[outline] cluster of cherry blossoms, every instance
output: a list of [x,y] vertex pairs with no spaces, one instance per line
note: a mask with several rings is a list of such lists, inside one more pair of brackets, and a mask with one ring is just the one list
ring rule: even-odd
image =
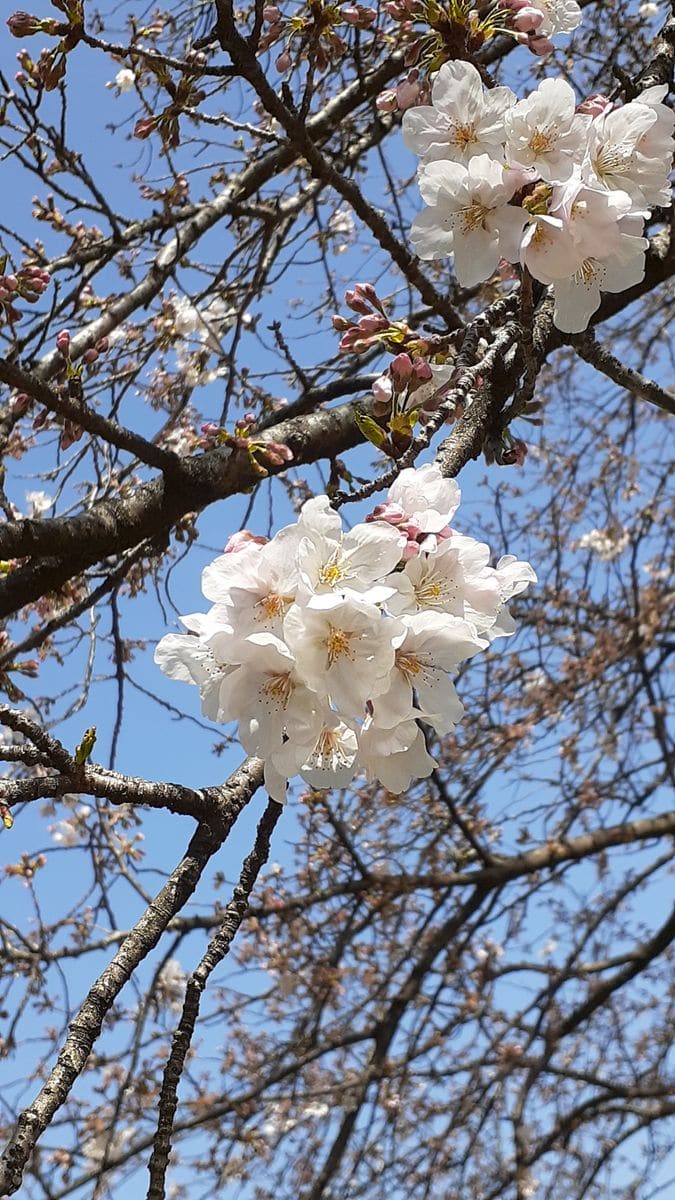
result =
[[543,284],[552,285],[555,304],[554,323],[564,332],[582,332],[601,301],[601,292],[620,292],[642,281],[648,240],[643,236],[644,222],[653,207],[668,207],[675,116],[663,102],[667,86],[649,87],[638,99],[617,107],[602,96],[593,96],[577,107],[572,87],[562,79],[546,79],[527,98],[519,100],[507,86],[485,90],[478,71],[469,63],[457,61],[441,66],[432,88],[432,104],[409,109],[402,120],[405,144],[420,157],[419,186],[426,208],[413,221],[411,238],[421,259],[437,259],[453,254],[456,278],[468,288],[488,279],[502,261],[521,265]]
[[404,469],[389,491],[387,502],[377,506],[364,522],[347,531],[325,495],[305,502],[298,520],[268,540],[245,532],[232,536],[224,552],[202,574],[202,591],[212,605],[209,611],[181,618],[189,633],[165,635],[156,648],[155,661],[168,677],[199,686],[204,716],[219,722],[238,721],[238,736],[247,753],[263,758],[266,789],[273,798],[283,803],[288,779],[298,774],[313,788],[348,785],[359,771],[398,794],[434,769],[419,720],[443,735],[451,732],[464,710],[451,680],[461,663],[516,629],[505,603],[537,579],[530,565],[507,555],[491,568],[489,547],[448,527],[461,499],[458,486],[431,463],[419,469]]

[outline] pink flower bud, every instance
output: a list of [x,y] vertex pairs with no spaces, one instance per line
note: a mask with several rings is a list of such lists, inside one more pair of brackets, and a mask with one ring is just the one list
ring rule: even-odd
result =
[[155,128],[156,122],[155,117],[145,117],[139,119],[135,125],[133,133],[134,137],[143,140],[147,139],[152,133]]
[[43,20],[24,11],[18,11],[8,18],[7,25],[12,36],[19,38],[31,36],[40,32],[51,33],[53,30],[49,27],[57,25],[56,21],[52,19]]
[[399,108],[404,110],[415,105],[420,95],[421,87],[418,81],[409,78],[398,83],[396,87],[396,96]]
[[82,361],[87,365],[89,365],[97,360],[99,356],[97,350],[93,347],[87,349],[84,353],[82,357]]
[[100,353],[104,353],[108,351],[109,347],[109,338],[105,336],[96,341],[96,350]]
[[336,332],[344,332],[351,328],[352,324],[348,319],[341,316],[341,315],[336,314],[331,317],[332,326]]
[[356,288],[352,290],[347,290],[345,294],[345,302],[349,308],[358,313],[366,315],[370,314],[370,306],[360,297]]
[[370,314],[361,317],[358,323],[358,327],[362,334],[370,335],[382,332],[388,328],[389,323],[386,318],[378,314]]
[[601,94],[593,94],[587,98],[577,106],[576,111],[578,113],[595,117],[600,115],[613,107],[612,103],[608,98]]
[[372,392],[375,402],[384,405],[388,407],[391,402],[393,393],[393,387],[391,378],[387,375],[382,375],[372,384]]
[[405,513],[401,507],[391,502],[387,502],[376,505],[372,513],[365,517],[366,522],[372,522],[378,520],[384,521],[394,526],[399,526],[405,519]]
[[56,345],[60,352],[66,357],[69,353],[71,341],[71,336],[68,330],[61,330],[56,337]]
[[231,535],[228,540],[224,548],[223,554],[236,553],[250,545],[256,545],[261,546],[267,543],[269,539],[261,536],[255,535],[248,530],[241,530]]
[[275,5],[266,5],[263,9],[262,14],[264,22],[271,25],[280,20],[282,15],[280,9]]
[[544,15],[539,9],[525,7],[518,10],[512,20],[512,24],[515,29],[521,32],[532,33],[539,29],[542,24],[544,19]]
[[388,113],[395,112],[398,107],[397,97],[395,92],[391,90],[385,90],[378,95],[375,102],[377,110],[384,113]]
[[276,465],[282,465],[283,462],[288,462],[293,461],[294,456],[292,451],[286,444],[273,441],[265,443],[265,453],[267,458]]
[[428,362],[419,358],[413,365],[415,380],[419,383],[427,382],[433,378],[433,372]]
[[554,44],[550,38],[543,36],[535,36],[529,38],[527,44],[529,50],[537,56],[543,56],[551,53],[554,49]]
[[275,64],[277,71],[282,74],[286,73],[291,69],[292,63],[291,54],[285,49],[277,58]]
[[18,418],[24,415],[30,406],[31,398],[27,393],[22,392],[13,397],[11,404],[12,415]]
[[402,391],[407,385],[412,377],[413,367],[412,361],[408,355],[404,353],[399,353],[392,361],[390,368],[391,375],[394,387],[398,391]]
[[358,297],[374,306],[379,307],[379,299],[375,287],[369,283],[359,283],[355,285],[354,294]]

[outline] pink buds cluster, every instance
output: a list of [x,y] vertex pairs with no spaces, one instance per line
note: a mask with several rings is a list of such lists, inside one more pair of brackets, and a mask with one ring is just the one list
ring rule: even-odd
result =
[[[50,272],[34,264],[28,264],[21,267],[16,273],[12,272],[0,274],[0,321],[5,320],[12,324],[19,319],[21,315],[20,310],[16,308],[15,301],[20,298],[29,303],[34,303],[46,290],[51,280]],[[6,257],[1,264],[3,271],[6,264]]]
[[229,433],[226,429],[211,422],[201,426],[202,438],[199,443],[203,450],[209,450],[221,446],[227,446],[234,450],[245,451],[256,474],[266,476],[268,472],[265,465],[279,468],[292,461],[294,457],[292,450],[284,443],[255,437],[257,422],[253,412],[247,412],[235,424],[234,433]]
[[361,315],[357,323],[352,319],[337,314],[332,317],[333,329],[343,334],[339,344],[340,353],[362,353],[380,340],[383,333],[389,329],[391,323],[385,311],[383,303],[379,298],[372,284],[357,284],[345,292],[345,302],[351,310]]
[[545,23],[545,15],[541,9],[533,6],[529,0],[503,0],[502,7],[506,9],[510,23],[510,27],[514,31],[517,41],[524,45],[533,53],[538,56],[543,56],[553,51],[554,44],[550,36],[542,31],[542,27]]
[[54,49],[42,49],[36,64],[25,51],[18,56],[22,70],[17,77],[17,82],[24,84],[29,82],[34,86],[42,85],[46,91],[54,90],[65,75],[67,54],[80,42],[83,32],[84,20],[82,0],[51,0],[52,5],[64,15],[66,20],[62,22],[52,18],[40,18],[24,11],[15,12],[6,20],[11,35],[20,38],[42,33],[48,36],[58,36],[60,40]]
[[258,53],[262,54],[284,38],[286,44],[274,63],[277,71],[284,74],[290,71],[295,63],[308,56],[310,52],[317,70],[323,71],[343,57],[347,49],[347,43],[337,30],[343,26],[350,26],[364,31],[371,29],[377,18],[377,11],[373,8],[357,3],[348,3],[339,8],[334,4],[308,5],[306,15],[295,14],[291,19],[285,18],[278,4],[265,5],[262,15],[265,28],[258,42]]

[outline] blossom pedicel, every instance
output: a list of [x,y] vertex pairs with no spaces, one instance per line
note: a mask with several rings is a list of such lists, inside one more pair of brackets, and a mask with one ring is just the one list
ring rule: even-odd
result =
[[199,686],[204,716],[219,722],[237,721],[239,738],[246,751],[265,760],[265,784],[272,798],[284,802],[288,778],[299,774],[312,787],[347,786],[360,770],[397,794],[435,769],[417,718],[442,734],[450,733],[465,711],[451,681],[461,663],[516,629],[505,603],[537,579],[530,565],[509,556],[489,567],[489,547],[448,527],[461,499],[456,481],[445,479],[435,464],[402,471],[382,504],[366,520],[347,531],[325,495],[305,502],[298,520],[267,541],[251,536],[230,539],[225,552],[204,570],[201,588],[213,605],[207,613],[182,617],[188,633],[166,635],[157,646],[155,660],[168,677]]
[[[554,324],[565,333],[582,332],[601,303],[601,292],[620,292],[642,281],[648,240],[643,236],[644,222],[654,206],[669,206],[674,114],[663,102],[667,86],[648,87],[637,99],[618,107],[598,95],[576,108],[573,89],[562,79],[545,79],[531,95],[519,101],[508,87],[485,90],[479,72],[470,63],[457,61],[439,67],[429,104],[408,109],[403,118],[403,136],[408,148],[420,156],[419,185],[426,208],[414,220],[410,236],[420,257],[429,260],[453,255],[455,275],[461,285],[471,287],[491,277],[502,259],[525,267],[534,278],[554,289]],[[539,5],[542,12],[555,7]]]

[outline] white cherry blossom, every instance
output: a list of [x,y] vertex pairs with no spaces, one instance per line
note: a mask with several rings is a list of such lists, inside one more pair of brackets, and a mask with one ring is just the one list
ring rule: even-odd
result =
[[506,555],[501,557],[497,563],[495,573],[502,603],[494,624],[485,631],[485,635],[491,641],[498,637],[512,636],[516,631],[516,625],[512,615],[506,606],[509,600],[525,591],[531,583],[537,583],[537,576],[530,564],[524,561],[519,561],[514,555]]
[[406,520],[413,524],[420,532],[439,532],[448,525],[458,508],[461,500],[461,492],[455,480],[444,477],[436,463],[428,463],[417,469],[409,468],[402,470],[388,492],[388,502],[399,506]]
[[221,685],[220,700],[225,719],[239,721],[239,738],[248,753],[266,758],[282,747],[285,737],[294,745],[304,745],[316,736],[321,723],[320,706],[316,694],[306,686],[302,675],[296,670],[294,657],[282,641],[270,633],[259,633],[248,638],[242,647],[246,660],[227,676]]
[[568,34],[574,31],[580,23],[582,18],[581,8],[575,0],[530,0],[531,5],[542,12],[545,19],[537,32],[547,36],[554,36],[559,33]]
[[[394,663],[394,637],[401,634],[397,624],[384,619],[378,608],[353,594],[348,598],[314,596],[309,607],[293,605],[284,621],[284,636],[297,658],[298,670],[309,686],[322,696],[328,696],[338,710],[359,717],[365,708],[366,701],[386,690]],[[327,600],[327,606],[319,606]]]
[[388,609],[397,616],[428,610],[446,613],[469,621],[480,632],[493,624],[501,605],[501,597],[495,571],[488,566],[489,549],[486,545],[454,532],[451,538],[442,542],[433,554],[424,553],[408,561],[402,571],[388,577],[396,592],[387,602]]
[[585,166],[585,174],[589,181],[628,193],[636,206],[642,208],[646,205],[668,206],[671,198],[670,178],[672,157],[674,149],[673,130],[675,114],[661,101],[668,91],[665,86],[649,88],[636,100],[615,109],[607,109],[592,122],[588,155]]
[[406,637],[395,650],[394,669],[388,691],[377,699],[377,723],[388,727],[409,720],[415,705],[427,723],[435,727],[438,733],[448,733],[463,716],[464,708],[448,675],[463,661],[471,657],[487,646],[487,639],[478,636],[475,627],[460,619],[431,610],[400,618]]
[[385,595],[380,585],[374,589],[374,584],[398,564],[406,539],[392,526],[381,522],[356,524],[349,532],[333,537],[307,525],[308,535],[301,539],[298,551],[298,565],[301,581],[310,593],[342,592],[347,589],[363,594],[371,600],[384,599]]
[[202,577],[202,589],[205,596],[216,603],[208,622],[207,636],[215,649],[225,656],[233,654],[227,643],[227,637],[241,639],[254,633],[266,631],[280,635],[284,616],[295,598],[299,577],[296,559],[300,539],[298,527],[294,525],[281,530],[271,541],[262,546],[250,541],[235,553],[225,553],[205,568]]
[[454,253],[454,270],[459,283],[468,287],[485,280],[495,271],[501,257],[510,261],[517,259],[522,232],[529,217],[523,209],[508,203],[521,182],[518,173],[511,174],[485,155],[477,155],[466,165],[450,162],[431,162],[421,170],[419,185],[422,196],[429,207],[415,218],[411,231],[411,239],[419,256],[424,259],[434,259]]
[[[229,539],[226,552],[207,567],[203,575],[203,592],[213,603],[208,612],[182,617],[188,633],[166,635],[157,646],[155,660],[169,678],[198,685],[204,716],[221,723],[236,721],[244,750],[263,759],[265,785],[271,797],[283,804],[289,779],[299,774],[310,787],[347,787],[359,769],[395,793],[430,773],[434,766],[418,723],[421,719],[444,735],[461,719],[464,710],[451,678],[459,664],[515,628],[505,603],[535,579],[530,566],[509,557],[490,568],[488,547],[448,527],[459,501],[459,488],[433,464],[403,471],[369,521],[343,534],[341,518],[324,496],[304,504],[298,521],[267,541],[250,534]],[[418,558],[403,562],[409,539],[413,541]]]
[[572,87],[563,79],[545,79],[533,93],[519,102],[507,112],[505,119],[507,137],[506,148],[508,161],[521,167],[534,168],[542,179],[549,182],[563,182],[569,178],[585,150],[589,118],[575,113],[575,97]]
[[645,253],[649,244],[647,239],[641,236],[643,221],[641,216],[629,215],[620,220],[619,243],[612,255],[600,258],[589,255],[571,277],[555,281],[553,292],[555,300],[554,319],[557,328],[565,332],[576,333],[586,329],[590,318],[600,305],[602,292],[621,292],[643,280],[645,269]]
[[309,747],[301,747],[299,752],[301,761],[298,766],[298,749],[289,742],[273,757],[273,765],[289,778],[297,772],[312,788],[346,787],[352,780],[357,768],[358,739],[355,731],[338,718],[336,714],[326,711],[324,723],[315,740]]
[[376,724],[372,718],[368,718],[364,724],[359,739],[359,762],[363,767],[369,780],[381,782],[387,790],[394,794],[399,794],[407,790],[415,779],[428,777],[437,765],[427,751],[422,732],[414,720],[408,720],[388,729]]
[[206,626],[206,615],[197,613],[182,617],[181,621],[190,632],[186,634],[169,634],[160,640],[155,650],[154,661],[169,678],[179,681],[196,684],[200,691],[203,715],[212,721],[223,721],[224,717],[220,697],[221,684],[232,669],[231,664],[218,659],[211,648],[203,639]]
[[404,115],[402,125],[403,139],[408,148],[422,157],[424,163],[440,159],[466,163],[476,154],[486,154],[502,162],[505,136],[504,129],[504,113],[517,101],[514,94],[507,86],[485,90],[478,70],[467,62],[455,61],[443,64],[438,71],[432,90],[432,104],[411,108]]

